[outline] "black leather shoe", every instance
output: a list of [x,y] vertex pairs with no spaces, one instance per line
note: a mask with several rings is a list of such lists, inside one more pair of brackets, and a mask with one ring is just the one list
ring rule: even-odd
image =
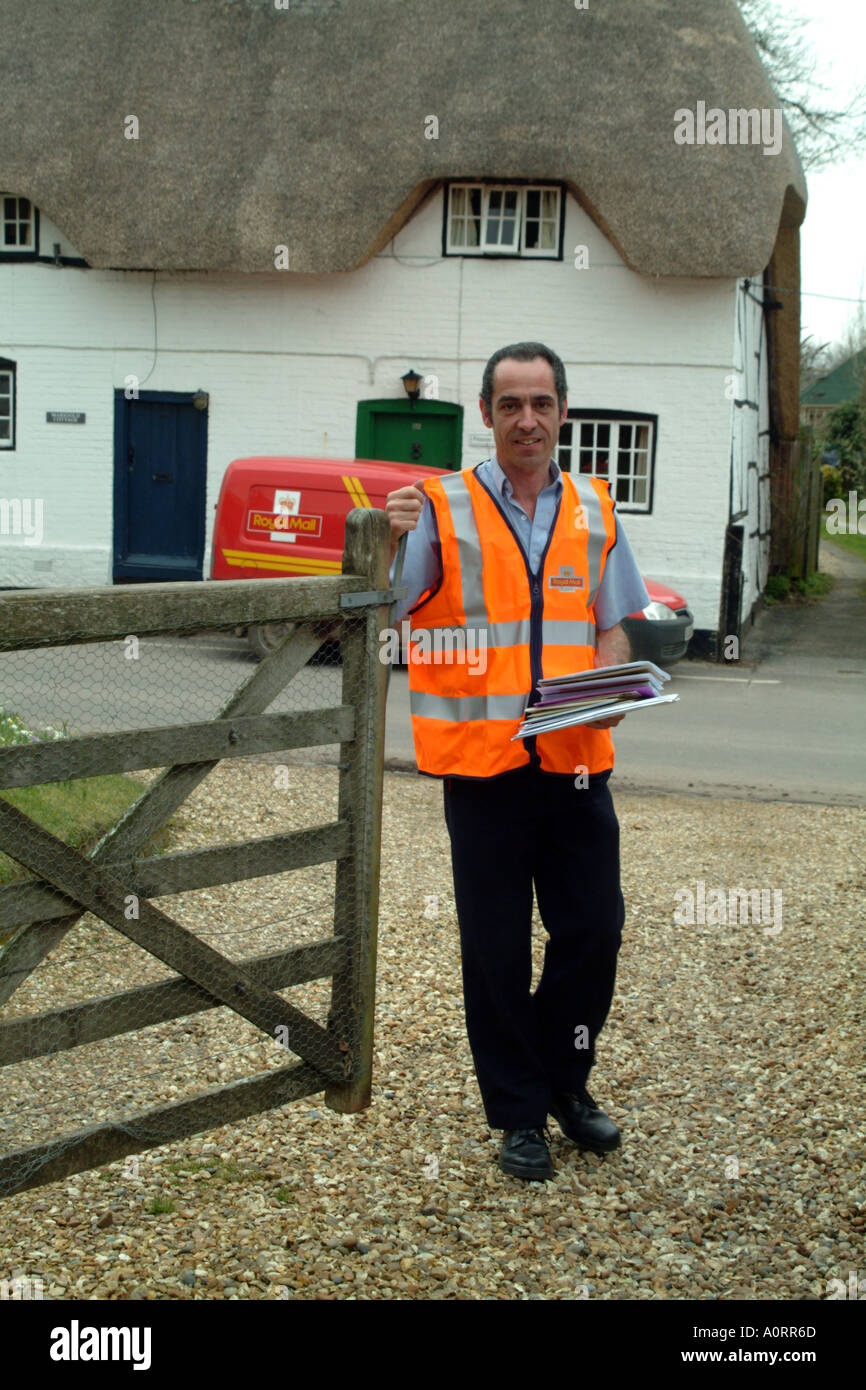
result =
[[554,1176],[554,1168],[550,1157],[546,1127],[524,1128],[505,1131],[499,1155],[499,1167],[504,1173],[530,1180],[546,1180]]
[[598,1153],[606,1153],[616,1148],[620,1142],[620,1130],[595,1103],[584,1088],[578,1096],[568,1093],[555,1093],[551,1105],[550,1113],[554,1116],[566,1137],[582,1148]]

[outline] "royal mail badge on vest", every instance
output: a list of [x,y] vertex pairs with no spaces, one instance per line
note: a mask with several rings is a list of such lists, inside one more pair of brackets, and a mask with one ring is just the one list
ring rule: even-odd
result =
[[577,592],[584,587],[584,576],[575,574],[573,566],[560,566],[558,572],[549,576],[548,581],[548,586],[563,592]]

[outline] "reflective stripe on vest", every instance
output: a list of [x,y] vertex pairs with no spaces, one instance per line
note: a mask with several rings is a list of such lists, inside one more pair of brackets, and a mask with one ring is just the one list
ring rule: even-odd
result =
[[[432,633],[450,633],[465,629],[469,634],[470,648],[473,638],[483,637],[483,646],[512,646],[530,642],[530,619],[524,619],[505,623],[471,622],[455,628],[453,624],[443,625],[430,625],[428,630]],[[588,621],[543,620],[542,638],[544,645],[595,645],[595,626]]]
[[[409,656],[410,707],[419,770],[432,774],[487,778],[529,763],[532,744],[541,769],[571,774],[582,767],[591,773],[607,770],[614,764],[610,732],[578,726],[513,742],[530,694],[539,677],[562,675],[592,667],[597,635],[593,605],[615,535],[614,508],[605,484],[588,476],[563,474],[563,491],[539,573],[530,577],[525,551],[494,498],[473,470],[430,480],[424,486],[436,516],[442,557],[442,581],[438,588],[423,595],[411,613]],[[536,594],[533,625],[533,588]]]

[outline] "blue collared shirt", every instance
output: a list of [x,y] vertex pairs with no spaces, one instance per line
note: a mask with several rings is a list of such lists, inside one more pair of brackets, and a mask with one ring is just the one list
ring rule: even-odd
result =
[[[563,489],[561,469],[552,458],[550,464],[550,481],[537,497],[534,515],[532,519],[514,498],[511,484],[494,455],[478,467],[477,477],[494,491],[519,538],[533,573],[538,571]],[[615,515],[616,539],[607,556],[594,607],[598,629],[610,629],[629,614],[645,607],[650,599],[619,518]],[[408,589],[407,597],[398,604],[394,621],[399,623],[426,590],[434,586],[440,578],[440,563],[432,505],[428,498],[423,508],[416,529],[408,534],[401,581]]]

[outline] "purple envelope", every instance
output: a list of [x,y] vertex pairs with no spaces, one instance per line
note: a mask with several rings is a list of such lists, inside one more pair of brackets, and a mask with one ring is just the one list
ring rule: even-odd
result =
[[576,691],[569,694],[559,694],[555,696],[543,696],[539,702],[530,708],[547,708],[585,698],[591,698],[599,704],[617,696],[621,696],[629,698],[640,698],[651,697],[660,693],[651,686],[641,685],[633,687],[605,687],[601,688],[593,687],[592,691],[580,692]]

